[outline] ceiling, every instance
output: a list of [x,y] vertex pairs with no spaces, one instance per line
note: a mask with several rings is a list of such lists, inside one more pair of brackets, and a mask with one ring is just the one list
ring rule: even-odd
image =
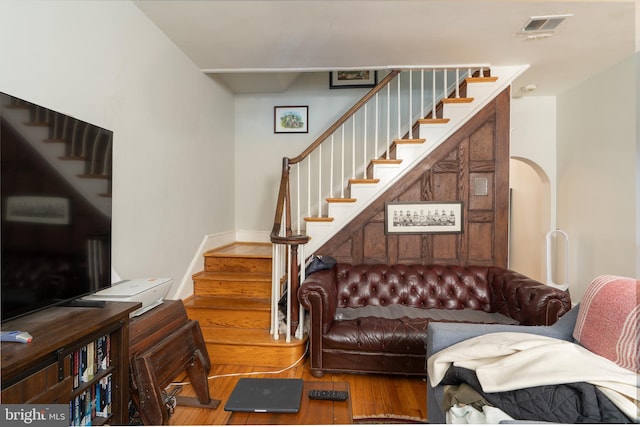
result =
[[[284,91],[301,72],[315,72],[349,68],[378,69],[406,65],[435,65],[485,63],[496,65],[531,65],[513,85],[514,97],[524,93],[519,89],[530,84],[537,86],[534,95],[557,95],[576,84],[632,55],[635,51],[635,2],[587,1],[522,1],[340,0],[228,1],[206,0],[142,0],[133,2],[205,73],[219,76],[236,92]],[[552,36],[528,40],[518,34],[532,16],[571,14]]]

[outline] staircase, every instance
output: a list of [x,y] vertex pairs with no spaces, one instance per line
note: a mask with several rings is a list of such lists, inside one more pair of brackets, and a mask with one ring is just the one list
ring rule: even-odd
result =
[[184,302],[190,319],[199,321],[203,334],[209,355],[213,364],[224,365],[242,365],[279,368],[291,366],[305,353],[306,339],[295,339],[287,342],[283,339],[275,339],[270,335],[271,317],[272,246],[268,243],[235,243],[208,251],[204,255],[204,271],[197,273],[193,276],[194,286],[194,295]]
[[[319,247],[359,214],[374,200],[388,188],[402,178],[413,166],[426,157],[484,106],[509,85],[526,68],[522,67],[491,67],[491,76],[466,77],[453,88],[449,87],[441,92],[449,95],[440,98],[438,104],[434,101],[428,108],[438,109],[438,113],[419,114],[417,119],[415,114],[404,112],[412,107],[396,107],[401,113],[391,128],[397,128],[396,137],[392,135],[386,148],[379,156],[374,154],[358,166],[358,160],[352,162],[351,171],[347,171],[341,180],[347,184],[339,189],[340,195],[333,198],[332,187],[328,187],[329,196],[319,196],[313,189],[318,186],[315,171],[309,174],[311,183],[298,185],[303,188],[308,185],[312,190],[306,194],[300,192],[295,196],[303,198],[302,202],[291,202],[291,206],[307,206],[306,215],[303,209],[291,213],[292,228],[298,230],[309,237],[309,242],[305,246],[305,251],[309,254],[314,253]],[[355,140],[353,152],[358,154],[352,156],[358,158],[361,151],[368,151],[357,146],[360,142]],[[413,76],[414,83],[408,83],[415,89],[417,77]],[[409,117],[404,124],[401,115]],[[304,162],[290,165],[293,168]],[[400,74],[404,79],[411,78]],[[382,118],[387,121],[395,118]],[[398,104],[402,103],[400,94]],[[380,153],[374,149],[369,152]],[[309,159],[315,153],[309,153]],[[357,116],[352,121],[357,123]],[[363,129],[362,134],[367,135]],[[326,184],[321,188],[327,188]]]
[[[409,67],[405,69],[394,69],[374,88],[342,116],[297,157],[284,158],[271,240],[276,246],[274,253],[286,253],[274,258],[274,281],[289,276],[293,290],[297,289],[297,272],[305,261],[305,254],[311,255],[418,165],[492,100],[510,86],[517,76],[526,70],[527,66],[507,66],[495,67],[480,64],[465,66]],[[272,303],[273,308],[279,296],[274,296]]]

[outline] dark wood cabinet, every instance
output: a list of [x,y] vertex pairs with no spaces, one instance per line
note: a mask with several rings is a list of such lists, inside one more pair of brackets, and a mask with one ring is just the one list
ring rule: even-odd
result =
[[[1,398],[3,404],[20,403],[45,404],[69,404],[102,381],[109,380],[111,393],[110,416],[96,421],[95,425],[104,422],[116,425],[128,425],[129,325],[129,314],[142,305],[137,303],[106,302],[104,307],[54,307],[17,319],[2,324],[2,331],[19,330],[29,332],[34,340],[28,344],[5,342],[1,343]],[[77,355],[86,349],[99,345],[103,339],[108,339],[108,363],[94,371],[93,375],[83,381],[78,379],[73,367],[78,365]]]

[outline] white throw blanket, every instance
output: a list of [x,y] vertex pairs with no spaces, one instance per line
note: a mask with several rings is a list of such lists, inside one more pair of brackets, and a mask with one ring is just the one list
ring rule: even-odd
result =
[[597,386],[628,416],[636,422],[640,421],[638,396],[640,396],[639,379],[637,374],[593,353],[574,343],[532,334],[504,332],[479,336],[451,346],[429,357],[428,362],[428,374],[432,387],[438,385],[451,365],[474,370],[484,391],[488,393],[514,390],[530,387],[578,382],[586,382]]

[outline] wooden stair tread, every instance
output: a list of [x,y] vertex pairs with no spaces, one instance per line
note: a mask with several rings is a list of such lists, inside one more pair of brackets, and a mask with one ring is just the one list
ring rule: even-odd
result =
[[331,222],[335,219],[331,217],[306,217],[303,219],[307,222]]
[[245,345],[249,343],[253,346],[264,347],[262,346],[296,347],[306,341],[306,337],[299,339],[292,337],[289,343],[284,340],[275,340],[270,334],[268,329],[254,329],[232,328],[203,328],[202,331],[205,342],[223,344],[240,344]]
[[395,145],[410,144],[423,144],[427,140],[423,138],[409,138],[405,139],[400,139],[394,140]]
[[400,159],[372,159],[371,162],[373,164],[399,164],[403,161]]
[[243,310],[266,311],[270,311],[270,300],[266,299],[233,297],[223,296],[216,296],[212,297],[194,297],[184,302],[185,308],[190,309],[201,309],[224,310]]
[[266,281],[271,282],[272,277],[271,273],[253,272],[227,272],[223,271],[217,272],[212,272],[203,271],[196,273],[192,276],[193,280],[205,280],[235,282],[259,282]]
[[351,178],[353,179],[349,179],[349,184],[375,184],[379,183],[380,179],[374,178],[361,178],[359,179],[355,178]]
[[326,198],[326,201],[329,203],[354,203],[358,200],[354,198]]
[[469,77],[464,80],[468,83],[487,83],[494,82],[498,80],[498,76],[488,76],[484,77]]
[[469,103],[473,102],[474,98],[443,98],[442,101],[443,104],[460,104]]
[[237,242],[232,244],[209,250],[203,256],[210,257],[230,257],[253,258],[272,258],[272,243],[251,243]]
[[424,119],[420,119],[417,121],[421,124],[446,124],[451,120],[448,118],[426,118]]

